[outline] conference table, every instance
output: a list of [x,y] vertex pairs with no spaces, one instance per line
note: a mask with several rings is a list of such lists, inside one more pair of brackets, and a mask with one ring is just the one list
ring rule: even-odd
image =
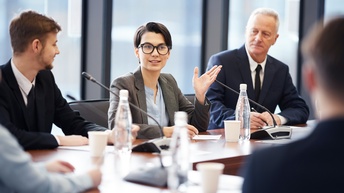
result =
[[[221,135],[221,138],[218,140],[194,141],[191,144],[191,151],[196,151],[191,153],[191,161],[193,164],[193,170],[197,164],[203,162],[219,162],[225,164],[224,174],[239,175],[240,168],[244,163],[246,158],[255,150],[259,149],[288,143],[297,140],[306,136],[312,131],[316,122],[315,120],[309,120],[306,124],[302,124],[294,126],[291,126],[292,130],[292,134],[290,139],[270,140],[251,140],[247,142],[226,142],[225,137],[224,129],[220,129],[210,130],[200,134],[217,135]],[[254,132],[255,130],[250,131]]]
[[[170,155],[164,151],[160,155],[155,153],[147,153],[133,152],[129,155],[120,157],[114,153],[113,146],[107,146],[105,154],[102,158],[95,158],[91,157],[87,146],[75,147],[61,147],[50,150],[33,150],[27,151],[32,157],[35,162],[42,161],[51,161],[57,159],[67,161],[74,165],[76,169],[74,173],[82,173],[86,172],[93,167],[100,166],[102,170],[103,176],[102,182],[98,189],[94,189],[87,192],[159,192],[159,193],[170,192],[167,188],[157,187],[124,181],[123,177],[131,171],[142,170],[152,167],[156,167],[161,165],[161,161],[165,166],[170,164]],[[293,131],[291,139],[275,140],[251,140],[247,142],[226,142],[224,133],[224,129],[218,129],[200,133],[200,135],[220,135],[220,139],[196,140],[191,140],[190,147],[190,161],[192,165],[193,171],[190,171],[189,176],[190,183],[186,192],[200,192],[200,175],[196,170],[196,164],[204,162],[217,162],[225,164],[224,173],[220,179],[219,188],[219,192],[241,192],[242,178],[238,176],[241,167],[244,163],[246,158],[256,149],[269,147],[287,143],[304,137],[311,132],[315,122],[313,121],[303,125],[292,127]],[[145,140],[136,140],[134,144],[142,143]]]

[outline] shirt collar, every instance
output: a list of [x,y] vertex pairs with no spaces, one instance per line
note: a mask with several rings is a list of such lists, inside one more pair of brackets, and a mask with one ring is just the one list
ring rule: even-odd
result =
[[[256,68],[257,68],[258,64],[257,62],[253,60],[248,51],[246,44],[245,43],[245,47],[247,55],[249,60],[250,68],[251,72],[255,72]],[[266,56],[264,60],[262,63],[259,63],[261,66],[262,67],[261,72],[264,74],[265,67],[267,58]]]
[[35,78],[32,83],[18,70],[14,63],[12,59],[11,60],[11,65],[13,72],[18,84],[20,89],[27,95],[28,95],[33,85],[35,85]]

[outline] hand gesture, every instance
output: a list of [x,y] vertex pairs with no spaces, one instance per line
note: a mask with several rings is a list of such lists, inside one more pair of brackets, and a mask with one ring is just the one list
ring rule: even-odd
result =
[[202,104],[204,104],[205,96],[205,94],[209,87],[216,79],[216,78],[222,67],[221,65],[219,66],[214,65],[209,71],[208,71],[199,77],[198,78],[198,74],[199,70],[198,67],[195,67],[192,81],[195,92],[195,95],[198,101]]

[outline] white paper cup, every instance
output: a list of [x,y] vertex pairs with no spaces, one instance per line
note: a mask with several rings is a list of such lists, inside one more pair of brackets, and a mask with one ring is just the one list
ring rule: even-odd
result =
[[223,173],[224,165],[225,164],[220,163],[210,162],[206,162],[204,163],[200,163],[196,165],[197,170],[201,173],[201,182],[202,192],[205,193],[216,193],[218,188],[219,178],[222,173]]
[[240,121],[232,120],[226,120],[224,121],[225,131],[225,138],[227,142],[237,142],[239,141],[240,129]]
[[107,133],[103,131],[89,131],[88,134],[89,141],[90,153],[92,157],[98,157],[103,156],[105,148],[107,144],[107,141],[108,133]]

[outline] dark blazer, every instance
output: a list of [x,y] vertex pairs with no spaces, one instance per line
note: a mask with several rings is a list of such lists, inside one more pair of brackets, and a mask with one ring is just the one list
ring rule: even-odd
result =
[[343,186],[342,188],[344,169],[344,159],[343,152],[344,142],[343,138],[344,134],[344,117],[328,120],[319,123],[308,137],[292,143],[275,147],[263,149],[252,154],[243,168],[244,183],[243,184],[243,193],[301,193],[310,192],[314,193],[335,192],[343,192]]
[[[161,73],[158,81],[161,87],[164,100],[169,119],[168,127],[174,125],[174,113],[177,111],[184,111],[188,114],[189,124],[193,125],[200,131],[206,131],[209,123],[209,111],[210,105],[201,105],[196,99],[195,106],[183,95],[178,86],[176,81],[171,74]],[[146,97],[144,83],[140,67],[135,72],[119,77],[112,82],[111,86],[111,90],[118,94],[120,89],[125,89],[129,91],[129,102],[137,106],[147,113]],[[140,129],[138,133],[138,138],[143,138],[148,139],[161,137],[161,132],[159,126],[148,125],[148,119],[146,115],[130,106],[133,123],[139,125]],[[120,98],[111,95],[110,100],[110,105],[108,113],[109,121],[109,128],[113,128],[115,116]],[[206,102],[209,104],[209,101]]]
[[[290,75],[288,66],[274,58],[268,55],[265,68],[263,84],[260,94],[258,103],[266,107],[273,113],[278,105],[281,111],[279,114],[287,119],[287,124],[291,125],[304,123],[307,121],[309,114],[309,109],[304,100],[299,95],[293,83]],[[241,48],[229,51],[224,51],[214,55],[210,59],[208,65],[208,70],[215,65],[222,65],[222,68],[216,79],[239,92],[239,86],[242,82],[247,84],[247,92],[250,99],[254,100],[255,96],[248,57],[244,45]],[[215,82],[209,88],[206,95],[211,102],[211,111],[209,129],[223,128],[224,126],[223,121],[229,119],[235,119],[235,111],[238,95]],[[255,106],[251,102],[250,106],[255,108],[259,112],[264,112],[265,110]]]
[[20,89],[13,72],[10,60],[7,64],[0,66],[2,73],[2,80],[0,84],[0,123],[8,129],[17,139],[20,144],[25,150],[34,149],[41,149],[56,148],[58,144],[55,138],[51,133],[53,123],[62,129],[65,135],[80,135],[87,136],[87,131],[92,130],[104,130],[107,129],[91,123],[86,121],[71,109],[61,93],[55,82],[52,72],[49,70],[43,70],[38,73],[36,77],[35,91],[36,95],[36,108],[37,128],[30,128],[28,122],[29,116]]

